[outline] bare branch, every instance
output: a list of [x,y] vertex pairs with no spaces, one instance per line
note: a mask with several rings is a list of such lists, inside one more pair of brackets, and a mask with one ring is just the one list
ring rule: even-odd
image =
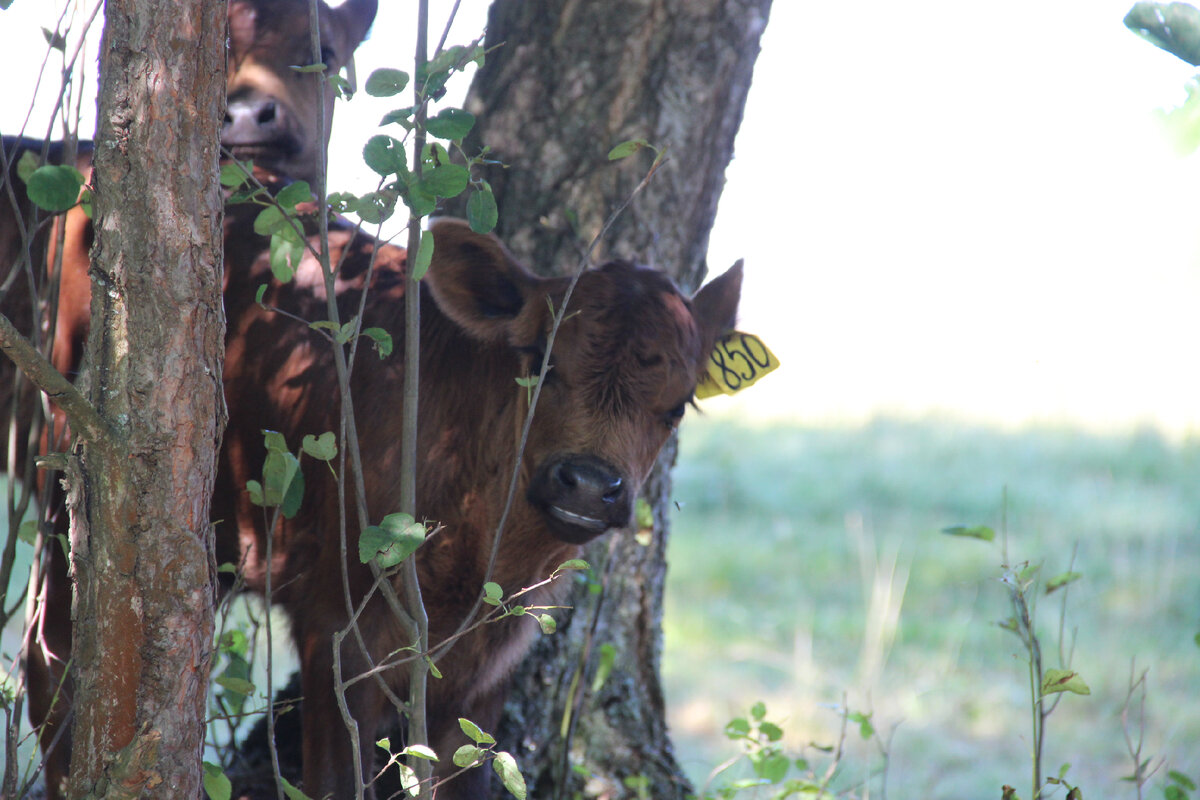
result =
[[100,441],[106,437],[115,435],[115,431],[70,381],[65,378],[53,365],[42,356],[24,336],[20,334],[8,318],[0,313],[0,348],[29,378],[35,385],[49,396],[66,414],[75,433],[90,441]]

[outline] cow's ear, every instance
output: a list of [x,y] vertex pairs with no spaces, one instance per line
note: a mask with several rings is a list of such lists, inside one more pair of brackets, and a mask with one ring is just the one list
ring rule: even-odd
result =
[[733,329],[735,325],[743,275],[743,263],[740,259],[726,272],[703,286],[692,299],[693,315],[700,329],[703,342],[703,352],[706,357],[718,338]]
[[350,47],[351,52],[341,54],[349,63],[352,58],[352,52],[365,38],[376,16],[378,4],[378,0],[349,0],[333,9],[333,13],[342,17],[345,24],[345,29],[351,38]]
[[439,308],[472,337],[487,341],[506,341],[512,329],[512,324],[525,308],[528,300],[535,292],[540,280],[517,262],[494,236],[475,233],[461,220],[443,219],[435,222],[430,229],[434,237],[434,256],[425,279]]

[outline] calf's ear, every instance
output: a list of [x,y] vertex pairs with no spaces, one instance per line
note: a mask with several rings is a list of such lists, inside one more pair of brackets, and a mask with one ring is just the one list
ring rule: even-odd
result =
[[434,237],[434,254],[425,280],[442,312],[473,337],[485,341],[507,341],[513,323],[526,307],[528,301],[535,293],[540,280],[515,260],[494,236],[475,233],[461,220],[443,219],[435,222],[430,229]]
[[[379,0],[348,0],[344,3],[332,9],[333,14],[340,18],[343,28],[347,32],[350,46],[352,50],[362,43],[375,18]],[[352,52],[340,54],[350,63],[352,56]]]
[[703,346],[702,352],[706,358],[718,338],[733,329],[735,325],[743,275],[743,262],[739,259],[730,269],[701,288],[692,299],[693,316],[700,330]]

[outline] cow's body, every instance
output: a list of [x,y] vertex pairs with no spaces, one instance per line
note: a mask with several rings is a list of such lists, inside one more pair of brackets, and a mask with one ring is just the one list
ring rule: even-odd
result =
[[[422,289],[421,389],[418,440],[418,516],[442,527],[415,556],[434,646],[454,634],[490,579],[511,593],[541,581],[593,537],[629,524],[632,504],[660,448],[684,411],[713,340],[733,324],[741,270],[731,271],[688,302],[662,274],[620,262],[584,273],[552,353],[552,369],[540,400],[495,571],[488,577],[487,567],[527,406],[527,393],[515,381],[540,365],[553,306],[560,307],[567,279],[538,279],[515,262],[493,238],[472,234],[462,222],[437,224],[434,260]],[[329,344],[309,328],[253,303],[254,288],[268,277],[264,254],[253,268],[235,271],[246,286],[227,290],[229,329],[225,383],[230,412],[214,505],[220,559],[240,559],[251,587],[261,591],[265,582],[263,511],[251,503],[244,482],[261,476],[264,429],[280,431],[294,448],[304,435],[340,429],[338,393]],[[357,604],[371,584],[371,573],[357,559],[358,524],[347,509],[349,558],[343,561],[336,486],[325,464],[308,464],[304,504],[295,519],[283,523],[273,542],[275,599],[289,611],[300,656],[304,702],[304,789],[311,796],[353,797],[351,744],[333,695],[331,637],[348,624],[341,566],[346,563],[350,598]],[[488,729],[497,723],[507,678],[539,631],[535,619],[522,616],[473,630],[437,661],[443,679],[430,681],[428,702],[430,742],[441,758],[437,776],[452,774],[451,755],[465,740],[456,721],[461,715]],[[399,354],[381,360],[363,344],[352,381],[371,523],[399,509],[400,412],[403,363]],[[401,353],[404,285],[398,253],[386,248],[362,320],[391,332]],[[291,285],[273,285],[264,302],[302,318],[324,319],[325,305],[315,260],[307,259]],[[374,664],[410,645],[377,595],[359,621]],[[387,706],[373,681],[361,681],[346,693],[368,760]],[[444,787],[438,798],[485,797],[487,771],[474,770]],[[342,675],[354,675],[368,667],[349,637],[342,649]],[[349,274],[338,300],[344,320],[357,313],[359,295]],[[562,586],[554,584],[522,599],[525,605],[554,605]],[[405,671],[396,668],[384,673],[393,690],[406,691]]]
[[[319,173],[323,131],[327,140],[334,102],[332,87],[321,76],[292,69],[312,61],[306,0],[231,0],[229,11],[230,36],[227,91],[229,106],[222,132],[222,142],[238,159],[253,159],[258,167],[274,170],[289,178],[314,180]],[[0,190],[0,278],[4,283],[0,309],[23,334],[54,330],[50,362],[62,373],[72,378],[79,373],[90,317],[89,251],[94,237],[90,222],[79,207],[53,219],[33,208],[15,168],[24,151],[42,152],[41,142],[5,136],[3,143],[8,170]],[[43,549],[39,583],[32,588],[40,597],[36,630],[27,659],[30,719],[40,730],[48,798],[58,798],[70,759],[69,715],[71,688],[67,667],[71,643],[71,589],[66,558],[58,546]],[[69,437],[62,412],[52,406],[49,422],[39,440],[28,441],[38,413],[36,395],[25,381],[17,397],[14,365],[0,358],[0,408],[15,410],[15,463],[21,470],[30,446],[48,452],[65,450]],[[374,18],[378,0],[350,0],[335,9],[319,4],[323,60],[332,74],[349,65],[355,48],[363,40]],[[66,533],[67,518],[56,479],[43,478],[45,514],[55,533]],[[60,286],[55,315],[46,319],[41,310],[52,294],[49,286],[56,277]],[[86,176],[90,173],[91,143],[83,142],[75,163]],[[62,268],[54,270],[58,227],[64,225]],[[47,149],[48,163],[63,163],[63,146],[56,142]],[[9,426],[3,426],[0,444],[8,445]],[[319,92],[325,96],[322,118]]]

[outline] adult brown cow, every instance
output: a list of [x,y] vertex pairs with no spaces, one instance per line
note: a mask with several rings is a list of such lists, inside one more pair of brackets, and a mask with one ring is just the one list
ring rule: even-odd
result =
[[[257,164],[294,178],[315,179],[318,172],[322,122],[320,95],[324,93],[324,128],[327,138],[335,99],[329,82],[292,68],[312,61],[306,0],[232,0],[229,6],[228,107],[222,133],[223,144],[239,159],[253,158]],[[90,317],[89,249],[92,243],[91,223],[78,207],[53,221],[33,209],[15,169],[24,151],[42,152],[41,142],[5,136],[3,143],[6,172],[0,190],[0,309],[23,333],[33,334],[38,325],[53,326],[52,364],[71,378],[78,373]],[[55,546],[45,548],[40,582],[32,588],[41,598],[39,618],[27,661],[30,720],[38,728],[45,757],[47,797],[58,798],[70,758],[69,724],[71,687],[66,667],[71,645],[70,588],[65,554]],[[336,8],[318,5],[323,60],[330,75],[352,66],[351,57],[373,22],[378,0],[350,0]],[[27,441],[35,413],[35,394],[26,383],[19,399],[14,391],[15,368],[7,359],[0,359],[0,408],[16,411],[15,464],[24,464],[29,446],[46,452],[65,449],[69,437],[61,413],[53,409],[51,423],[40,444]],[[56,533],[66,532],[67,520],[55,479],[43,480],[50,493],[43,503]],[[59,280],[57,313],[44,323],[37,303],[48,298],[47,281],[57,273]],[[61,270],[54,272],[57,225],[65,227]],[[86,175],[90,170],[90,143],[82,143],[77,164]],[[45,152],[49,163],[61,163],[65,155],[61,144],[52,144]],[[8,425],[0,426],[0,444],[7,449]]]
[[[537,278],[517,262],[494,237],[475,234],[460,221],[443,221],[433,226],[434,260],[421,287],[421,414],[418,435],[418,516],[442,527],[414,556],[429,617],[430,641],[436,645],[453,635],[490,579],[510,593],[539,582],[594,537],[629,525],[635,499],[656,455],[685,412],[716,338],[733,327],[741,284],[740,264],[707,285],[689,302],[662,273],[618,261],[583,273],[557,338],[520,473],[517,493],[491,578],[486,570],[527,406],[527,391],[515,382],[541,365],[553,308],[561,308],[568,278]],[[242,564],[250,587],[262,591],[267,578],[265,516],[245,490],[246,481],[262,477],[265,429],[280,432],[294,449],[304,435],[339,430],[339,399],[330,345],[319,333],[294,320],[326,317],[325,294],[315,259],[305,259],[291,284],[273,284],[264,301],[289,313],[269,312],[254,302],[254,287],[270,278],[267,255],[227,250],[231,278],[226,294],[229,323],[225,383],[229,414],[214,503],[219,559]],[[333,635],[347,626],[347,604],[361,601],[373,578],[356,556],[359,528],[350,512],[345,546],[338,535],[342,507],[328,466],[310,462],[305,469],[305,499],[297,515],[274,531],[271,581],[275,600],[288,611],[302,666],[304,791],[311,797],[353,798],[356,781],[351,744],[333,689]],[[428,717],[431,743],[440,757],[435,778],[455,773],[450,756],[466,742],[456,719],[466,717],[487,729],[497,723],[508,677],[539,631],[535,620],[520,616],[472,630],[436,662],[444,677],[429,684]],[[402,358],[360,353],[352,381],[371,521],[398,510]],[[363,323],[402,336],[404,281],[394,249],[386,249],[363,313]],[[367,679],[347,690],[346,700],[359,732],[364,774],[369,776],[376,732],[388,706],[377,684]],[[410,645],[376,593],[358,620],[372,662],[379,665]],[[445,784],[439,799],[485,797],[488,771],[475,769]],[[344,320],[359,312],[362,265],[343,275],[338,302]],[[349,636],[340,651],[342,676],[361,674],[369,665]],[[563,587],[554,583],[522,599],[527,605],[555,605]],[[388,685],[404,696],[404,669],[384,672]],[[352,246],[361,265],[372,244]]]

